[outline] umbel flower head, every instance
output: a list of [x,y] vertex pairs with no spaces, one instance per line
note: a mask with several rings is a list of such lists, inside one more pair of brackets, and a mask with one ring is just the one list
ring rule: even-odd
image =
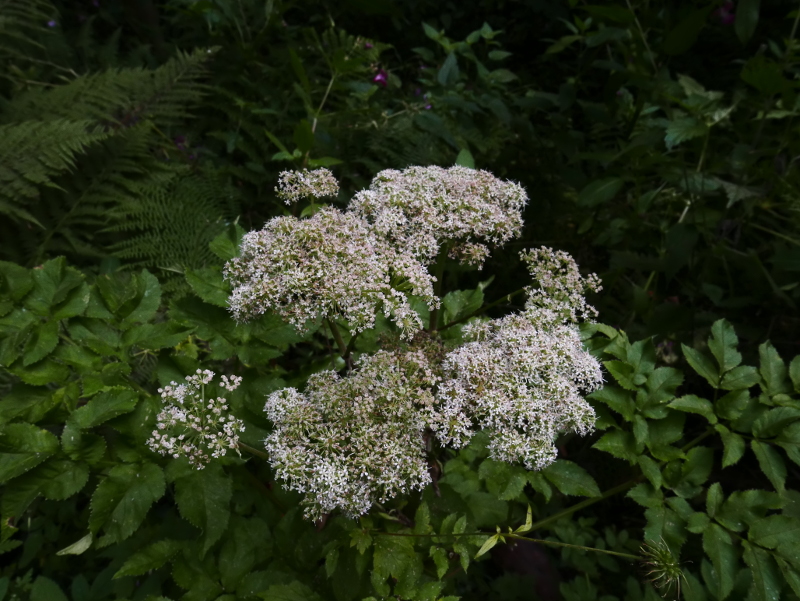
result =
[[520,233],[522,225],[522,211],[527,201],[525,190],[518,184],[498,179],[489,172],[457,166],[448,169],[433,167],[411,167],[402,171],[386,170],[379,172],[368,189],[358,192],[350,202],[349,209],[368,220],[375,233],[427,264],[434,262],[443,246],[447,246],[450,256],[464,263],[481,265],[489,253],[487,242],[499,246]]
[[328,196],[334,196],[338,194],[339,186],[338,182],[330,171],[324,168],[313,170],[306,170],[284,171],[279,174],[279,182],[275,190],[277,194],[287,205],[304,198],[322,198]]
[[[540,284],[540,290],[529,290],[529,300],[524,312],[495,320],[473,323],[465,328],[465,335],[470,341],[447,354],[443,366],[446,377],[438,389],[436,406],[430,417],[431,427],[443,443],[459,447],[465,446],[479,428],[490,434],[489,452],[493,459],[509,462],[521,462],[529,469],[542,469],[556,459],[555,438],[564,431],[575,431],[583,435],[593,428],[595,412],[582,396],[601,387],[602,375],[598,361],[584,349],[575,323],[578,315],[594,310],[585,304],[582,294],[586,286],[597,287],[596,275],[583,280],[570,256],[544,248],[521,255]],[[550,271],[558,265],[561,270]]]
[[366,513],[375,502],[382,502],[410,489],[422,489],[430,482],[423,438],[426,425],[424,415],[434,402],[432,388],[438,380],[424,353],[418,350],[403,352],[380,351],[361,360],[356,370],[347,377],[341,377],[333,371],[325,371],[312,375],[303,394],[292,388],[281,389],[269,395],[265,408],[268,417],[274,424],[274,431],[265,439],[265,446],[278,477],[287,481],[290,489],[305,493],[306,517],[315,520],[337,508],[352,517]]
[[245,320],[272,310],[301,330],[310,319],[340,316],[347,320],[352,334],[373,327],[377,310],[382,310],[386,316],[394,320],[407,337],[422,327],[421,319],[409,304],[406,292],[422,297],[431,309],[439,305],[433,293],[432,278],[421,263],[395,249],[373,235],[365,222],[356,215],[344,213],[326,206],[309,219],[278,217],[268,222],[263,230],[246,234],[241,245],[241,255],[227,263],[224,276],[232,282],[233,290],[228,304],[237,320]]
[[[205,387],[212,382],[215,373],[209,370],[202,371],[198,369],[195,374],[186,377],[186,383],[178,385],[175,381],[159,390],[165,405],[157,417],[157,429],[152,432],[148,445],[153,451],[176,458],[186,456],[194,467],[201,469],[213,458],[224,456],[230,448],[238,451],[238,435],[245,429],[242,421],[230,415],[227,403],[223,397],[206,398]],[[240,385],[242,378],[235,376],[229,378],[223,375],[220,386],[232,392]]]

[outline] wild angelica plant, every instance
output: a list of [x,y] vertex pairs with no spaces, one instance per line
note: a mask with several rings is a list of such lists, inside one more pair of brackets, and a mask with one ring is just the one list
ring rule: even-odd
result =
[[323,168],[312,170],[283,171],[279,175],[279,183],[275,190],[277,194],[288,205],[305,198],[313,198],[317,199],[337,195],[339,188],[338,182],[330,171],[330,170]]
[[[597,389],[602,382],[599,363],[583,348],[577,329],[578,321],[595,315],[582,294],[601,289],[595,275],[583,279],[570,255],[544,248],[521,254],[539,288],[528,287],[526,308],[521,313],[490,321],[473,321],[464,328],[464,342],[450,349],[435,332],[439,316],[432,310],[426,332],[408,294],[422,298],[430,310],[441,306],[432,286],[441,277],[446,257],[480,265],[489,254],[489,242],[499,246],[520,233],[527,194],[518,184],[500,181],[488,172],[465,168],[414,167],[403,171],[380,171],[369,188],[356,194],[346,212],[325,206],[309,218],[278,217],[243,238],[240,256],[228,262],[224,272],[234,287],[228,303],[236,319],[250,319],[271,309],[302,330],[313,319],[326,318],[349,368],[346,374],[324,371],[311,375],[303,392],[291,387],[271,393],[264,409],[275,428],[264,442],[271,465],[290,488],[305,494],[305,517],[316,520],[338,508],[352,518],[401,493],[430,484],[428,451],[433,439],[456,448],[464,447],[480,429],[490,433],[490,455],[497,460],[522,463],[529,469],[541,469],[556,460],[555,439],[563,431],[590,432],[596,416],[582,395]],[[396,323],[407,346],[393,345],[353,362],[348,358],[358,334],[375,326],[376,313],[381,310]],[[282,173],[279,189],[284,198],[317,197],[335,188],[329,171]],[[346,347],[334,320],[344,319],[353,338]],[[436,277],[425,269],[436,261]]]

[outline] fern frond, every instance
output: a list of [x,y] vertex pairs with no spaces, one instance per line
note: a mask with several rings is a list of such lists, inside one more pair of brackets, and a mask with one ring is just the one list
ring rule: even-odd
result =
[[160,127],[176,124],[189,117],[191,107],[196,106],[206,93],[206,87],[201,81],[205,74],[207,61],[214,50],[199,50],[190,54],[180,53],[155,70],[142,68],[112,69],[103,72],[81,76],[64,85],[49,89],[30,90],[16,97],[5,106],[2,116],[4,122],[22,121],[32,119],[47,121],[53,119],[93,119],[115,129],[127,127],[148,119]]

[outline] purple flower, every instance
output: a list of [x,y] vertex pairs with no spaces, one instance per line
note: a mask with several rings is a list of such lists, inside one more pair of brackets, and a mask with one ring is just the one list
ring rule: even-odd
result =
[[425,110],[430,110],[432,107],[432,105],[428,104],[424,106]]
[[421,88],[416,88],[413,95],[418,96],[422,93]]
[[366,50],[367,49],[371,49],[373,48],[373,44],[366,42],[364,46]]
[[57,22],[55,20],[51,20],[47,22],[47,26],[52,28],[57,26]]
[[388,72],[384,69],[380,69],[372,80],[375,84],[376,83],[382,87],[386,88],[388,81]]
[[732,0],[726,0],[721,7],[714,11],[712,14],[722,25],[730,25],[735,22],[734,3]]

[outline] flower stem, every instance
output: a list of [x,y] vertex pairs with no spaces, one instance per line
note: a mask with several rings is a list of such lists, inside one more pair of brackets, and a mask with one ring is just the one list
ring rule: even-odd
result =
[[340,331],[334,320],[326,317],[326,321],[331,331],[339,349],[342,358],[347,362],[349,354],[347,345],[345,344]]
[[[441,299],[442,288],[444,271],[448,250],[447,246],[443,246],[440,251],[435,266],[435,271],[434,275],[436,279],[434,283],[434,294],[437,298]],[[439,313],[439,308],[435,308],[430,311],[428,332],[433,332],[437,329]]]
[[269,459],[268,455],[264,452],[259,450],[244,443],[240,442],[238,444],[239,449],[243,450],[255,456],[265,460]]

